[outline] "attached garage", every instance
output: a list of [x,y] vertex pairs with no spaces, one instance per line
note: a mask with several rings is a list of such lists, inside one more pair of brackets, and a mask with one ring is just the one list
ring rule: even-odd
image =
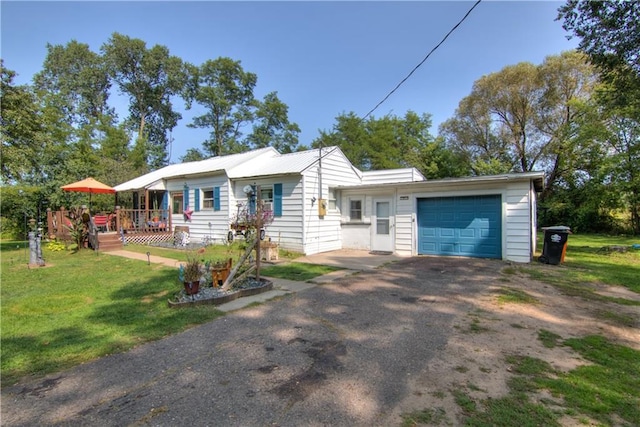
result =
[[390,200],[391,214],[389,219],[390,241],[395,254],[408,256],[417,255],[456,256],[501,259],[517,262],[531,262],[536,251],[536,197],[543,187],[544,175],[541,171],[500,175],[443,179],[405,183],[349,186],[339,186],[341,208],[349,207],[353,200],[361,201],[362,213],[357,223],[350,218],[347,209],[341,210],[342,218],[341,222],[343,248],[377,250],[377,241],[374,227],[377,223],[375,212],[376,201]]
[[501,214],[502,208],[501,195],[485,195],[481,196],[417,198],[418,255],[429,255],[464,256],[486,258],[502,258],[502,252]]

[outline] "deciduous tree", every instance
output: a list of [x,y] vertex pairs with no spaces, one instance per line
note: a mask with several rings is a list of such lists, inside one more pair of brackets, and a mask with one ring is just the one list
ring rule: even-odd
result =
[[185,66],[180,58],[171,55],[167,47],[159,45],[147,48],[144,41],[115,33],[101,48],[110,76],[118,85],[121,92],[130,98],[128,125],[137,131],[136,149],[148,158],[148,162],[151,168],[157,168],[166,164],[168,137],[167,133],[175,127],[182,116],[173,109],[172,98],[181,94],[187,81],[187,75]]

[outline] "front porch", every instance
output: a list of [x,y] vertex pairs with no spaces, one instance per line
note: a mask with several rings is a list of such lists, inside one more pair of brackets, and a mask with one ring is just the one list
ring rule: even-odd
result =
[[[175,238],[169,209],[124,209],[117,206],[114,212],[100,213],[91,215],[87,212],[82,215],[87,217],[82,223],[88,236],[87,244],[95,249],[121,249],[123,245],[128,243],[149,244],[164,242],[173,242]],[[72,231],[74,227],[74,214],[62,207],[59,211],[48,210],[47,215],[48,234],[49,238],[65,241],[73,241]],[[114,244],[114,239],[119,241],[119,245]],[[189,230],[180,230],[184,233]]]

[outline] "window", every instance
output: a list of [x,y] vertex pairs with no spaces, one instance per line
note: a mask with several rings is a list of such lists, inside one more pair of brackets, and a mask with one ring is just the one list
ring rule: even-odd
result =
[[263,203],[272,203],[273,201],[273,188],[266,187],[261,187],[260,194],[261,199]]
[[208,190],[207,188],[207,190],[203,190],[203,206],[202,204],[203,209],[213,209],[214,203],[214,190],[212,189]]
[[183,193],[179,192],[176,192],[171,194],[172,198],[172,213],[175,214],[182,214],[184,211],[184,200]]
[[353,221],[362,221],[362,200],[350,200],[350,220]]
[[336,202],[335,191],[334,189],[329,189],[328,192],[328,209],[330,210],[334,210],[334,212],[337,208]]

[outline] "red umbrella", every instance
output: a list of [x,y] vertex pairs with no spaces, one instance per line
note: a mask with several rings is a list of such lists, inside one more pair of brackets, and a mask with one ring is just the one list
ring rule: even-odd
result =
[[109,186],[98,181],[91,177],[90,177],[83,180],[73,183],[62,186],[61,188],[66,191],[83,192],[89,193],[89,206],[91,206],[91,194],[98,193],[115,194],[116,190]]

